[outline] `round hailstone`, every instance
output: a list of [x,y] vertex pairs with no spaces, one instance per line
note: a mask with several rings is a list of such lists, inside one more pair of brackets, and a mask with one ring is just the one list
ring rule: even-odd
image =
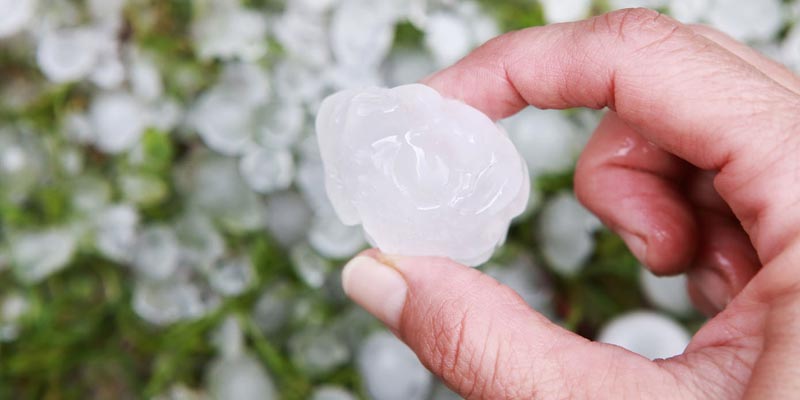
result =
[[246,149],[252,147],[253,142],[251,125],[252,117],[252,108],[244,107],[233,94],[217,90],[213,90],[203,94],[193,108],[189,117],[189,122],[192,127],[197,130],[200,136],[209,148],[224,155],[231,156],[241,154]]
[[325,213],[316,215],[309,232],[308,237],[309,242],[313,248],[323,256],[336,259],[340,259],[350,257],[365,247],[366,243],[362,230],[355,226],[350,226],[342,224],[340,220],[330,213]]
[[144,229],[137,239],[133,254],[133,265],[137,272],[148,279],[157,280],[164,280],[172,276],[177,269],[179,258],[179,250],[178,241],[174,231],[170,228],[165,226],[151,226]]
[[302,196],[296,192],[292,191],[284,191],[270,195],[267,199],[267,204],[265,213],[266,227],[271,236],[283,246],[287,247],[297,243],[305,237],[310,225],[312,221],[312,211],[306,203]]
[[530,257],[525,255],[521,255],[512,262],[506,265],[489,264],[484,271],[499,282],[513,289],[532,308],[548,317],[555,317],[554,300],[551,285],[547,280],[543,273],[540,266],[536,265]]
[[330,63],[329,36],[325,28],[327,24],[321,15],[304,13],[293,10],[288,10],[276,21],[273,31],[276,39],[291,58],[306,64],[317,66],[323,66]]
[[206,60],[215,58],[226,59],[237,59],[247,61],[254,61],[265,55],[267,51],[267,43],[265,39],[267,32],[267,24],[263,14],[256,11],[229,5],[208,8],[200,19],[194,21],[192,25],[192,35],[200,58]]
[[77,177],[70,185],[72,192],[71,201],[72,209],[81,214],[92,215],[107,205],[111,198],[112,189],[109,183],[101,177],[89,174],[84,174]]
[[89,115],[95,136],[95,145],[104,152],[112,154],[117,154],[130,149],[138,142],[146,126],[146,111],[134,97],[124,92],[115,92],[98,95],[94,98],[90,108]]
[[11,246],[10,250],[16,276],[25,283],[36,283],[41,281],[65,267],[73,257],[77,244],[77,239],[74,233],[68,228],[51,228],[42,231],[25,233],[15,237],[11,241]]
[[93,69],[89,78],[93,83],[102,88],[108,90],[119,89],[125,79],[126,72],[125,67],[120,59],[118,48],[118,43],[114,40],[106,40],[101,48],[97,63]]
[[210,286],[218,293],[224,296],[237,296],[247,290],[252,284],[255,278],[249,257],[244,256],[239,257],[225,258],[213,264],[207,274]]
[[543,8],[545,21],[548,23],[557,23],[574,21],[582,19],[588,16],[591,10],[592,0],[541,0],[540,2]]
[[239,165],[239,170],[246,183],[255,191],[261,193],[268,193],[288,188],[292,182],[294,175],[294,162],[291,153],[286,150],[274,150],[262,148],[256,148],[247,152],[241,159]]
[[430,15],[426,23],[424,43],[433,56],[437,66],[444,67],[454,63],[467,54],[472,48],[474,44],[471,39],[471,28],[465,20],[460,16],[451,12],[441,11]]
[[666,7],[669,0],[611,0],[610,5],[611,9],[639,8],[643,8],[656,9]]
[[501,122],[507,130],[510,138],[525,160],[531,175],[537,176],[543,173],[560,172],[568,169],[573,166],[579,147],[579,139],[575,127],[560,110],[541,110],[530,107]]
[[262,104],[268,101],[271,89],[267,72],[256,63],[233,62],[225,65],[219,80],[215,87],[219,90],[231,96],[234,96],[238,105],[257,106]]
[[110,260],[118,262],[126,262],[130,260],[133,254],[133,250],[136,243],[136,239],[139,221],[139,217],[135,207],[125,204],[111,206],[104,209],[97,213],[94,220],[95,226],[96,247],[99,252]]
[[781,61],[798,73],[800,73],[800,24],[796,24],[789,32],[781,45],[780,52],[781,50]]
[[295,272],[305,284],[312,288],[319,289],[324,285],[330,271],[330,265],[327,260],[321,257],[312,250],[309,246],[302,244],[293,247],[290,252],[290,258]]
[[172,98],[163,97],[150,103],[148,110],[148,115],[147,119],[150,121],[152,126],[162,132],[169,132],[175,129],[181,121],[183,117],[184,111],[181,104]]
[[162,95],[164,89],[160,72],[155,64],[153,60],[143,55],[138,51],[133,51],[128,71],[128,77],[133,94],[142,100],[147,102],[154,101]]
[[0,10],[4,10],[0,16],[0,38],[10,37],[25,28],[33,16],[36,6],[36,0],[0,0]]
[[299,103],[282,99],[275,98],[271,103],[257,110],[254,118],[255,134],[256,141],[262,146],[275,149],[287,149],[296,143],[301,134],[305,117],[305,112],[303,107]]
[[384,331],[380,331],[371,335],[364,341],[358,354],[357,366],[362,378],[366,390],[373,400],[419,400],[426,399],[431,389],[433,381],[432,376],[408,347],[390,333]]
[[27,313],[30,308],[30,303],[26,298],[17,293],[8,293],[3,299],[0,305],[0,342],[7,342],[15,340],[18,337],[20,329],[20,319]]
[[154,281],[143,279],[136,282],[133,289],[132,308],[141,318],[155,325],[167,325],[183,320],[191,320],[201,318],[216,309],[219,305],[218,298],[205,295],[198,286],[188,282],[160,281]]
[[[324,101],[317,118],[317,136],[325,169],[326,190],[338,216],[345,225],[362,224],[369,241],[387,253],[410,255],[446,256],[468,265],[477,265],[486,261],[505,238],[511,219],[523,212],[528,200],[530,180],[523,160],[506,135],[483,113],[457,100],[445,99],[436,91],[424,85],[414,84],[390,89],[372,88],[339,92]],[[311,243],[315,244],[312,232]]]
[[543,208],[538,225],[543,255],[553,269],[564,275],[573,275],[578,272],[594,250],[594,243],[593,232],[601,226],[600,221],[580,204],[571,193],[562,193],[550,200]]
[[276,332],[285,325],[289,318],[290,310],[293,304],[293,297],[295,294],[295,289],[284,282],[280,282],[267,287],[259,298],[253,308],[252,317],[259,329],[266,334],[271,334]]
[[46,31],[39,40],[37,51],[37,62],[44,75],[51,81],[60,83],[80,80],[89,75],[98,60],[98,45],[97,32],[86,28],[75,28],[73,29],[63,29]]
[[264,228],[264,206],[257,194],[251,190],[243,180],[238,170],[235,160],[206,153],[199,153],[182,166],[179,172],[179,184],[182,174],[184,179],[182,191],[189,197],[190,205],[197,208],[227,229],[236,232],[244,232]]
[[394,38],[395,24],[398,14],[393,8],[391,2],[366,0],[342,0],[332,16],[330,28],[330,38],[332,51],[339,64],[357,67],[362,70],[377,67],[384,59],[391,48]]
[[63,123],[63,128],[65,136],[71,141],[81,144],[87,144],[94,141],[94,134],[92,124],[89,118],[85,113],[70,112],[65,115]]
[[783,17],[784,11],[782,1],[778,0],[744,1],[738,0],[715,0],[708,14],[708,21],[717,28],[742,41],[767,41],[773,39],[783,26]]
[[661,309],[675,314],[682,315],[688,314],[694,309],[687,290],[687,278],[685,274],[666,277],[660,277],[655,275],[644,267],[640,267],[640,285],[646,298],[653,304]]
[[652,360],[668,358],[682,354],[691,339],[689,332],[675,321],[661,314],[645,311],[636,311],[624,314],[613,319],[602,329],[598,336],[597,341],[616,345],[641,355]]
[[702,21],[708,14],[712,4],[712,0],[670,0],[668,5],[670,15],[676,19],[684,23],[697,23]]
[[276,93],[275,98],[283,99],[281,101],[291,101],[305,104],[309,104],[318,100],[323,93],[328,79],[316,68],[308,64],[296,59],[287,59],[281,61],[275,66],[273,74],[273,81],[275,84]]
[[423,51],[400,50],[392,53],[384,64],[384,79],[388,85],[394,86],[416,82],[421,80],[436,71],[436,66],[433,60],[429,54]]
[[288,342],[288,346],[293,365],[312,376],[317,376],[329,373],[350,360],[351,356],[349,348],[338,338],[333,333],[328,330],[316,328],[306,328],[292,335]]
[[275,386],[267,372],[258,360],[247,354],[241,354],[237,356],[224,358],[215,361],[210,367],[208,373],[208,390],[212,399],[262,400],[273,400],[278,399]]
[[303,158],[299,167],[296,180],[302,194],[306,201],[316,214],[327,214],[331,212],[332,207],[326,193],[325,186],[325,174],[321,161],[308,158]]
[[225,243],[223,238],[206,215],[199,213],[190,213],[181,217],[175,225],[176,232],[180,247],[181,260],[189,265],[198,266],[202,269],[209,267],[224,255],[225,249]]
[[314,390],[311,396],[311,400],[356,400],[356,398],[353,394],[342,388],[337,386],[328,385],[324,385],[319,387]]

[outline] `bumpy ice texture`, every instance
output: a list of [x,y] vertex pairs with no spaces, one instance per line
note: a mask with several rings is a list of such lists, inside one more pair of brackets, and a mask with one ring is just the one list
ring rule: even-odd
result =
[[326,190],[337,215],[347,225],[361,224],[370,243],[386,253],[417,256],[444,256],[468,265],[478,265],[489,259],[494,249],[504,241],[511,219],[523,212],[528,199],[530,181],[525,163],[505,133],[483,113],[459,101],[444,98],[432,88],[418,83],[394,88],[370,88],[338,92],[325,99],[317,116],[316,129],[326,177]]

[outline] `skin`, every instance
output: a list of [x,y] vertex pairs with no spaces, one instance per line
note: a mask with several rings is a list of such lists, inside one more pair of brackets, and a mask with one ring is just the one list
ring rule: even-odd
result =
[[800,240],[800,77],[712,28],[684,25],[651,10],[633,9],[614,12],[584,21],[525,29],[495,38],[456,64],[425,81],[447,96],[458,98],[499,120],[529,106],[560,109],[574,107],[609,108],[579,161],[575,178],[575,191],[580,201],[623,237],[635,255],[657,275],[688,272],[690,292],[698,308],[713,317],[695,336],[684,354],[670,359],[651,361],[615,346],[595,343],[558,327],[528,307],[513,291],[480,272],[441,258],[415,258],[386,255],[372,249],[351,261],[343,272],[343,284],[348,295],[376,316],[416,352],[422,362],[456,392],[469,399],[592,398],[793,398],[800,390]]

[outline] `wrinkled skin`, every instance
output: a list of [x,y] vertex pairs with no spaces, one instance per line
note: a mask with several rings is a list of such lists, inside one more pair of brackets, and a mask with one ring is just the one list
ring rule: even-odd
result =
[[532,28],[500,36],[426,82],[444,94],[461,99],[499,120],[530,104],[542,108],[607,107],[611,110],[598,127],[576,168],[575,189],[580,200],[624,239],[636,256],[658,275],[688,272],[691,294],[698,308],[714,317],[696,334],[684,355],[653,362],[615,346],[595,343],[560,328],[526,306],[514,292],[479,272],[444,259],[395,257],[371,251],[353,260],[343,271],[343,287],[352,298],[381,319],[416,352],[424,364],[460,394],[470,399],[539,398],[794,398],[800,388],[800,215],[800,77],[709,27],[686,26],[653,11],[637,9],[614,12],[584,21]]

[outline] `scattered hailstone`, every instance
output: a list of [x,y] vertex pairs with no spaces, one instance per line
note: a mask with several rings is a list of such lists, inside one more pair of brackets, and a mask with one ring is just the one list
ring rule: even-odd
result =
[[155,325],[168,325],[183,320],[191,320],[201,318],[216,309],[219,305],[219,299],[213,296],[209,296],[199,287],[189,282],[175,282],[170,280],[164,281],[139,280],[134,284],[132,304],[134,311],[143,319]]
[[275,385],[260,362],[251,355],[245,353],[230,357],[225,357],[214,361],[208,371],[208,388],[211,398],[216,399],[261,400],[274,400],[279,398],[276,392]]
[[271,334],[276,332],[285,325],[289,318],[290,310],[295,295],[294,288],[285,282],[280,282],[270,286],[265,289],[253,308],[253,320],[262,332],[266,334]]
[[331,47],[338,63],[362,70],[377,67],[386,56],[391,48],[394,39],[395,23],[399,13],[394,8],[392,2],[367,0],[342,0],[334,12],[330,26],[330,33]]
[[249,288],[253,283],[255,279],[253,268],[249,257],[243,256],[235,257],[225,258],[213,264],[207,273],[209,284],[216,292],[224,296],[236,296],[241,294]]
[[676,19],[684,23],[697,23],[702,21],[708,13],[714,0],[670,0],[668,5],[670,15]]
[[673,320],[661,314],[645,311],[634,311],[619,316],[610,321],[601,331],[598,336],[597,341],[616,345],[641,355],[652,360],[668,358],[682,354],[689,343],[691,338],[689,332],[682,326]]
[[236,94],[220,90],[212,90],[203,94],[193,108],[189,116],[189,123],[198,133],[208,147],[221,154],[231,156],[240,154],[253,145],[251,121],[253,111],[248,107],[243,107]]
[[565,275],[573,275],[579,271],[583,264],[587,260],[594,250],[594,241],[593,234],[601,225],[600,221],[580,204],[571,193],[563,193],[554,197],[543,207],[538,226],[540,234],[542,252],[552,268]]
[[421,363],[415,354],[402,342],[390,333],[383,331],[379,331],[369,336],[363,343],[358,354],[357,367],[360,373],[366,390],[373,400],[421,400],[427,398],[433,383],[433,377]]
[[474,44],[471,39],[471,28],[467,22],[461,17],[454,13],[446,11],[439,11],[429,16],[426,22],[426,33],[424,39],[424,43],[434,57],[437,66],[444,67],[454,63],[467,54],[472,48]]
[[168,195],[168,188],[166,183],[158,176],[138,173],[125,173],[119,176],[118,181],[124,201],[143,206],[157,204]]
[[12,238],[10,250],[16,276],[25,283],[38,283],[66,266],[72,258],[77,246],[77,237],[71,229],[66,227],[54,227],[41,231],[24,233]]
[[511,288],[532,308],[550,318],[555,317],[554,298],[552,288],[541,268],[528,255],[521,255],[506,265],[491,264],[487,265],[485,272],[499,282]]
[[139,221],[139,217],[135,208],[126,204],[119,204],[110,206],[98,212],[94,218],[95,228],[96,246],[99,252],[110,260],[118,262],[126,262],[131,259],[136,242]]
[[350,392],[340,387],[336,386],[328,385],[324,385],[326,386],[321,386],[315,389],[311,395],[310,400],[356,400],[356,397]]
[[557,23],[574,21],[582,19],[588,16],[591,10],[592,0],[540,0],[542,6],[545,20],[549,23]]
[[0,0],[0,10],[4,10],[0,16],[0,38],[9,37],[24,29],[28,24],[33,16],[36,6],[37,0]]
[[293,9],[289,9],[276,21],[273,30],[275,37],[284,50],[288,53],[290,57],[303,64],[319,67],[330,63],[330,41],[325,22],[322,15],[299,12]]
[[197,47],[198,56],[202,59],[237,59],[245,61],[254,61],[265,55],[267,51],[267,41],[265,40],[267,32],[267,23],[263,14],[228,2],[209,2],[208,7],[197,13],[200,17],[193,22],[192,27],[193,42]]
[[28,311],[30,307],[29,301],[24,297],[17,293],[8,293],[2,300],[0,304],[0,343],[14,340],[18,337],[20,328],[19,324],[20,320]]
[[639,8],[643,8],[656,9],[666,7],[668,0],[611,0],[610,5],[611,9]]
[[302,196],[296,192],[292,191],[284,191],[270,195],[267,199],[267,203],[265,213],[266,227],[271,236],[279,243],[286,247],[293,245],[303,239],[306,235],[312,220],[312,211],[306,203]]
[[147,227],[143,230],[137,239],[133,254],[133,265],[137,272],[148,279],[157,280],[163,280],[172,276],[178,268],[179,256],[179,250],[178,241],[174,231],[170,228],[166,226],[155,225]]
[[175,228],[180,248],[180,255],[181,261],[194,266],[199,266],[202,271],[222,257],[225,251],[225,243],[223,238],[206,215],[198,213],[190,213],[181,217],[175,224]]
[[292,156],[290,152],[286,150],[274,150],[256,147],[246,152],[239,162],[239,170],[245,182],[255,191],[263,194],[286,189],[290,186],[294,175],[294,164]]
[[708,12],[708,21],[717,28],[741,41],[766,41],[775,37],[783,25],[784,8],[781,0],[762,0],[757,2],[736,0],[715,0]]
[[430,75],[436,71],[436,66],[431,56],[427,52],[421,51],[403,50],[399,50],[390,54],[384,65],[384,79],[388,85],[393,86],[417,82]]
[[146,118],[147,112],[137,99],[125,92],[111,92],[95,96],[91,104],[89,116],[95,136],[94,140],[97,147],[106,153],[117,154],[130,149],[138,142],[147,124]]
[[789,32],[781,45],[780,51],[781,59],[786,65],[793,69],[796,73],[800,73],[800,24],[796,24]]
[[45,31],[39,41],[36,55],[39,67],[48,79],[58,83],[76,81],[87,77],[97,62],[98,52],[98,41],[96,32],[87,28],[71,28],[67,29],[51,30]]
[[284,101],[298,102],[304,104],[310,104],[318,100],[323,93],[327,84],[326,77],[316,68],[295,58],[280,60],[273,69],[273,81],[275,84],[276,97]]
[[141,51],[131,51],[131,60],[128,71],[128,77],[133,94],[140,99],[148,102],[153,101],[160,97],[164,90],[161,74],[157,66],[151,58],[145,55],[141,54]]
[[498,245],[504,241],[510,221],[524,210],[528,198],[530,182],[524,162],[509,139],[488,117],[464,103],[442,97],[438,92],[424,85],[414,84],[390,89],[372,88],[339,92],[324,101],[317,118],[317,136],[325,169],[326,188],[337,215],[345,225],[362,224],[369,241],[386,252],[398,254],[447,256],[470,266],[486,262]]
[[237,62],[230,62],[225,65],[215,89],[231,96],[235,96],[237,105],[249,107],[261,105],[268,100],[271,90],[268,73],[262,67],[255,63]]
[[560,172],[570,168],[573,164],[578,153],[580,140],[575,127],[560,110],[541,110],[529,107],[511,117],[502,121],[502,125],[507,129],[509,136],[525,160],[531,175],[537,176],[543,173]]
[[663,310],[679,315],[684,315],[688,314],[694,309],[687,290],[687,278],[685,274],[666,277],[660,277],[655,275],[644,267],[640,267],[640,285],[645,296],[652,304]]
[[288,342],[288,346],[293,364],[308,374],[315,376],[328,373],[339,367],[350,360],[351,355],[348,347],[335,335],[327,329],[313,328],[306,328],[292,335]]
[[366,243],[362,230],[355,226],[344,225],[337,217],[328,212],[318,214],[314,219],[308,234],[308,240],[312,247],[323,256],[336,259],[346,258],[352,256],[364,247]]
[[107,205],[111,198],[111,185],[101,177],[89,174],[83,174],[75,179],[69,186],[72,190],[71,203],[73,209],[79,213],[87,215],[93,214],[97,212]]
[[286,149],[292,146],[299,138],[302,131],[305,114],[304,108],[298,103],[294,101],[288,101],[284,99],[274,98],[270,103],[256,110],[253,122],[254,128],[254,133],[256,142],[265,147],[275,149]]
[[330,271],[330,265],[328,261],[317,254],[307,245],[303,244],[292,247],[290,254],[290,258],[295,271],[302,281],[311,288],[319,289],[323,286]]

